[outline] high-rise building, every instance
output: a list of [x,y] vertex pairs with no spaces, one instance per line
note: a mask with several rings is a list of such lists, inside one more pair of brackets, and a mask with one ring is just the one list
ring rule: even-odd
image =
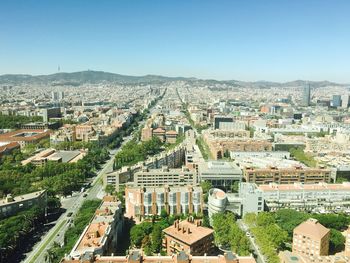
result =
[[305,106],[309,106],[310,104],[310,84],[308,84],[304,87],[303,91],[302,100],[302,105]]
[[335,107],[340,107],[342,103],[341,99],[341,95],[333,95],[332,100],[332,106]]
[[55,108],[42,109],[43,122],[46,123],[48,123],[50,120],[50,118],[60,118],[61,116],[61,111],[59,107],[53,107]]
[[348,108],[349,106],[350,100],[350,96],[348,95],[343,95],[341,98],[341,107],[344,108]]
[[64,92],[62,91],[52,91],[51,95],[52,97],[52,101],[60,101],[64,99]]

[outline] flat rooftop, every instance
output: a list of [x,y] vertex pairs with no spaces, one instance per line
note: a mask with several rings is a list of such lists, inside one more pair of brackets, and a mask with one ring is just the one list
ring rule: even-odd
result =
[[49,157],[52,158],[62,158],[62,162],[65,163],[69,162],[78,156],[81,152],[77,150],[75,151],[58,151]]
[[20,195],[15,197],[11,197],[13,198],[13,201],[7,202],[6,199],[1,199],[0,202],[0,206],[9,205],[7,204],[12,204],[25,201],[26,200],[28,200],[36,198],[42,195],[46,190],[42,190],[42,191],[33,192],[28,194]]
[[204,162],[199,165],[199,169],[201,176],[214,176],[226,177],[239,176],[243,175],[241,170],[234,162],[216,161],[210,161],[208,162]]
[[350,182],[345,182],[341,184],[316,183],[318,184],[304,184],[300,183],[288,184],[279,184],[271,183],[267,185],[259,185],[258,188],[259,189],[265,192],[268,191],[300,191],[304,190],[311,191],[320,191],[324,190],[341,191],[350,191]]
[[243,156],[241,157],[237,157],[236,156],[235,161],[240,164],[241,167],[263,168],[273,167],[280,168],[288,168],[297,167],[295,166],[306,168],[307,166],[302,163],[298,161],[282,158],[275,157],[261,156],[262,157],[253,156],[247,157],[249,156]]

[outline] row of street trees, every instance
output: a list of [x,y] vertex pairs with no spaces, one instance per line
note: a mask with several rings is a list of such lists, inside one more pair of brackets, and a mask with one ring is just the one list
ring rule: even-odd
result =
[[21,124],[24,124],[32,122],[42,121],[42,117],[40,116],[32,116],[30,117],[26,116],[8,115],[4,115],[0,114],[0,129],[12,129],[19,128]]
[[250,246],[250,242],[243,231],[240,229],[236,221],[234,214],[230,213],[217,213],[212,216],[212,225],[214,230],[214,234],[215,242],[218,247],[226,250],[230,250],[241,256],[245,256],[250,255],[251,251]]
[[8,262],[7,259],[9,257],[14,253],[15,253],[18,248],[26,245],[28,235],[32,234],[38,227],[43,224],[45,220],[44,215],[44,209],[36,206],[29,209],[31,210],[24,211],[14,216],[9,217],[0,221],[0,258],[1,262]]
[[47,251],[45,256],[47,263],[57,263],[62,259],[64,255],[70,253],[73,247],[82,233],[84,229],[94,215],[96,210],[102,202],[96,199],[97,200],[86,200],[82,205],[74,219],[72,225],[66,232],[64,236],[64,244],[62,247],[60,244],[56,243],[50,248]]
[[266,212],[262,212],[258,214],[252,213],[248,213],[244,218],[245,223],[250,227],[250,231],[254,234],[256,240],[262,252],[266,257],[269,263],[279,263],[278,251],[285,249],[285,243],[288,239],[288,233],[277,225],[273,214]]
[[115,170],[119,169],[124,166],[136,164],[138,162],[146,160],[147,157],[154,155],[161,152],[163,144],[158,137],[152,137],[152,139],[148,141],[138,143],[135,138],[123,146],[122,150],[115,156],[114,168]]
[[348,228],[350,221],[350,217],[344,214],[313,214],[301,212],[289,209],[282,209],[272,213],[268,212],[264,212],[257,214],[251,213],[247,214],[244,218],[245,223],[249,226],[252,233],[254,234],[258,244],[270,263],[279,262],[278,256],[278,252],[285,249],[290,249],[293,236],[293,229],[309,218],[315,218],[323,225],[331,230],[330,241],[330,253],[333,254],[342,251],[344,248],[345,239],[341,232]]

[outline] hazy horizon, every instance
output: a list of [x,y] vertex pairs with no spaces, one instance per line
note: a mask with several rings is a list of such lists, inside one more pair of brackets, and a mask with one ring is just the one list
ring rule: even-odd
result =
[[326,79],[318,79],[314,80],[306,79],[294,79],[282,81],[276,81],[263,79],[261,80],[242,80],[233,78],[231,79],[226,79],[204,78],[200,78],[192,76],[173,76],[157,74],[131,75],[133,74],[123,74],[116,72],[112,72],[100,70],[86,69],[88,70],[81,70],[69,72],[65,72],[61,71],[52,73],[44,74],[36,74],[18,73],[14,73],[0,74],[0,76],[9,75],[29,75],[35,77],[41,76],[45,76],[57,74],[68,74],[91,71],[92,72],[101,72],[120,75],[124,76],[135,77],[143,77],[151,75],[152,76],[156,76],[174,78],[193,78],[201,80],[206,80],[227,81],[232,81],[253,82],[267,82],[286,83],[296,81],[302,81],[319,82],[326,81],[338,84],[349,85],[350,85],[350,83],[333,81]]

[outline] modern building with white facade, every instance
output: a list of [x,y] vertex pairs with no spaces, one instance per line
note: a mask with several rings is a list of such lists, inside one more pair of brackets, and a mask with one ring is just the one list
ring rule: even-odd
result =
[[146,216],[159,215],[164,211],[165,211],[170,215],[198,213],[202,213],[203,209],[203,192],[201,187],[193,186],[187,185],[189,186],[161,187],[126,187],[125,192],[125,196],[126,216],[132,218],[139,218],[141,219]]
[[207,181],[211,183],[214,188],[218,188],[228,190],[230,190],[231,186],[236,182],[240,182],[242,178],[242,172],[240,168],[232,162],[218,161],[211,161],[209,162],[201,163],[199,166],[199,173],[201,181]]
[[325,183],[309,184],[296,183],[292,184],[277,184],[273,183],[266,185],[261,185],[257,187],[262,191],[265,202],[268,207],[271,211],[283,208],[290,208],[303,211],[315,211],[315,209],[320,209],[320,211],[344,211],[350,208],[350,182],[345,182],[341,184],[329,184]]
[[175,186],[196,185],[197,183],[197,178],[194,172],[190,170],[186,167],[182,167],[181,169],[171,169],[165,166],[160,169],[152,169],[144,168],[140,171],[134,174],[134,178],[133,185],[140,187],[154,187],[167,185],[171,186]]
[[214,188],[209,190],[208,203],[208,213],[210,220],[213,214],[217,213],[221,213],[227,211],[231,211],[239,216],[243,216],[247,213],[256,213],[264,211],[264,200],[263,195],[261,190],[259,190],[255,184],[245,183],[239,183],[239,193],[225,193],[222,189]]

